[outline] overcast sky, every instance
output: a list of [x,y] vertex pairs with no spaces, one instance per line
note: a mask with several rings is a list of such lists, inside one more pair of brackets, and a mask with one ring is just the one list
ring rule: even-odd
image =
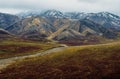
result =
[[13,14],[18,13],[23,11],[34,10],[38,10],[42,11],[40,10],[54,9],[62,11],[66,12],[65,11],[69,12],[68,11],[70,12],[72,11],[79,12],[96,12],[107,11],[115,14],[120,15],[120,0],[0,0],[0,12],[11,13]]

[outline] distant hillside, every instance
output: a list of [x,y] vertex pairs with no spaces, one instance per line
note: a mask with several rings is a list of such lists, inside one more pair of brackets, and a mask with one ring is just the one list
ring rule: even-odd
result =
[[51,19],[37,16],[38,17],[32,17],[26,18],[18,22],[11,26],[6,29],[7,30],[12,33],[18,35],[19,35],[26,38],[44,38],[58,40],[63,40],[78,39],[78,40],[81,39],[85,38],[90,35],[97,36],[102,36],[106,38],[115,38],[117,36],[117,32],[116,32],[113,30],[108,29],[101,25],[93,22],[93,21],[87,19],[79,20],[73,20],[66,18],[58,18],[57,20],[55,17],[51,23]]
[[34,16],[40,16],[44,17],[49,18],[52,20],[55,18],[68,18],[72,20],[78,19],[76,20],[88,19],[94,22],[110,29],[112,29],[120,31],[120,16],[118,16],[114,14],[107,12],[92,13],[77,12],[68,12],[64,13],[56,10],[48,10],[43,12],[36,11],[38,12],[31,12],[23,13],[19,14],[23,17]]
[[[88,37],[92,36],[96,38],[97,37],[102,37],[108,39],[112,39],[117,38],[118,35],[120,31],[120,17],[116,15],[112,14],[108,12],[92,13],[81,13],[69,12],[65,13],[55,10],[46,10],[48,11],[40,12],[31,12],[23,13],[19,14],[19,17],[23,18],[21,19],[17,17],[17,16],[5,14],[0,14],[1,22],[0,26],[3,30],[4,29],[17,36],[28,39],[44,39],[61,41],[78,40],[90,40],[90,38]],[[96,40],[100,40],[102,39],[98,39]]]
[[12,34],[7,31],[3,29],[0,29],[0,39],[12,38],[14,36]]
[[20,18],[17,16],[9,14],[1,13],[0,14],[0,28],[5,29],[8,27],[9,27],[19,20]]

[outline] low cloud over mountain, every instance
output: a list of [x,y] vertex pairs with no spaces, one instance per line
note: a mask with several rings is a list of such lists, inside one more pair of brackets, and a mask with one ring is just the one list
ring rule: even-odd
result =
[[10,0],[12,1],[6,0],[0,0],[0,12],[15,13],[13,14],[18,13],[22,11],[35,10],[55,9],[63,11],[70,11],[74,12],[72,11],[81,12],[97,12],[106,11],[116,14],[120,15],[120,8],[119,10],[120,4],[119,6],[120,0]]

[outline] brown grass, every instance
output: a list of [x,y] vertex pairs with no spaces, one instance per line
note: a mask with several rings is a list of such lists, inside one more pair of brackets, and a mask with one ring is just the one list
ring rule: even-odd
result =
[[2,40],[0,44],[0,60],[2,58],[6,58],[11,57],[25,55],[32,54],[44,51],[48,49],[50,49],[58,46],[58,44],[54,44],[42,42],[28,41],[24,40],[26,41],[22,40],[3,40],[5,41]]
[[58,42],[61,44],[65,44],[69,46],[75,46],[86,45],[90,45],[101,44],[113,42],[118,41],[120,40],[114,39],[107,39],[103,37],[95,36],[89,36],[89,37],[85,39],[86,38],[80,39],[76,39],[66,40],[62,40]]
[[120,43],[118,42],[119,43],[115,43],[104,45],[95,45],[71,47],[59,52],[57,52],[53,54],[46,55],[41,57],[29,59],[19,61],[18,63],[15,63],[4,70],[0,73],[0,79],[120,79]]

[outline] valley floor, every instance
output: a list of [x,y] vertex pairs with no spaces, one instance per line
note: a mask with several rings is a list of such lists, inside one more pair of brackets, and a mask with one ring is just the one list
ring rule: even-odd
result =
[[49,49],[54,48],[59,46],[59,44],[50,42],[44,42],[34,41],[19,39],[8,39],[6,40],[0,40],[0,59],[2,59],[14,57],[28,55],[34,54],[38,52],[42,52]]
[[66,47],[58,47],[56,48],[50,49],[44,52],[40,52],[35,54],[22,56],[14,57],[9,58],[5,59],[1,59],[0,62],[0,70],[4,69],[5,68],[9,65],[13,64],[14,63],[18,60],[29,59],[30,58],[37,57],[47,54],[51,53],[62,50]]
[[[114,42],[116,43],[102,44],[95,45],[77,46],[65,47],[55,48],[42,53],[37,54],[33,55],[29,55],[21,57],[10,59],[10,60],[15,62],[8,64],[5,63],[7,67],[0,72],[0,79],[120,79],[120,42]],[[0,64],[3,63],[2,60],[1,59]],[[6,62],[10,62],[5,59],[3,61],[6,60]],[[16,61],[13,61],[17,59],[18,59],[16,63]],[[10,66],[7,66],[8,65]]]

